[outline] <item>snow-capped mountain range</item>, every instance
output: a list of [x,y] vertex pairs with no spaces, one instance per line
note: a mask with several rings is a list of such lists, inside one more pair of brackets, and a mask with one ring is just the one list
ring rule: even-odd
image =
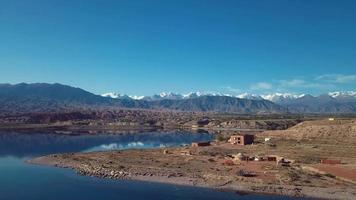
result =
[[334,98],[343,98],[356,97],[356,91],[335,91],[337,92],[332,92],[328,93],[328,95]]
[[116,99],[129,99],[140,100],[145,98],[145,96],[128,95],[121,95],[120,93],[114,92],[111,92],[103,94],[100,96],[107,97],[108,97]]
[[0,84],[0,111],[7,113],[36,112],[61,111],[65,109],[73,110],[87,108],[124,108],[137,109],[170,110],[198,112],[245,113],[243,114],[261,113],[297,113],[302,114],[306,113],[321,114],[356,114],[356,92],[351,91],[345,92],[332,92],[317,96],[279,93],[259,95],[246,93],[235,95],[207,92],[194,92],[186,94],[180,94],[168,92],[150,96],[141,96],[125,95],[118,93],[109,93],[99,96],[79,88],[59,84],[37,83],[31,84],[22,83],[20,84]]
[[294,100],[305,96],[305,94],[300,94],[284,93],[275,93],[271,94],[261,95],[262,98],[266,100],[268,100],[274,102],[284,102]]
[[131,95],[121,94],[117,92],[108,92],[110,93],[105,93],[100,96],[107,97],[108,97],[116,99],[121,99],[130,98],[136,100],[141,100],[154,101],[167,99],[172,100],[188,99],[195,98],[203,96],[228,96],[233,97],[232,95],[220,93],[202,92],[191,92],[186,94],[182,94],[170,92],[162,92],[159,94],[155,94],[151,96],[143,96]]
[[196,98],[203,96],[223,96],[234,97],[242,99],[261,100],[268,100],[279,104],[288,103],[292,101],[304,98],[317,98],[326,95],[334,99],[339,100],[356,100],[356,91],[337,91],[333,92],[330,92],[326,94],[318,96],[314,96],[306,94],[281,93],[276,93],[260,95],[256,94],[248,93],[243,93],[236,95],[226,94],[222,93],[206,92],[191,92],[186,94],[182,94],[170,92],[164,92],[150,96],[125,95],[115,92],[111,92],[103,94],[100,96],[113,98],[118,99],[123,99],[128,98],[136,100],[142,100],[153,101],[169,99],[170,100],[176,100]]

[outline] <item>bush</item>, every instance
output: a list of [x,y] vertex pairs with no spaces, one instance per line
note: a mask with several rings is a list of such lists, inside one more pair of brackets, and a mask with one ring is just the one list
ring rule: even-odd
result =
[[226,141],[226,137],[225,139],[224,136],[220,134],[216,136],[216,139],[221,142],[224,141]]
[[248,172],[241,169],[242,170],[237,171],[237,176],[248,177],[255,177],[255,174],[253,173]]
[[331,178],[335,178],[337,177],[331,174],[328,173],[324,175],[327,177]]

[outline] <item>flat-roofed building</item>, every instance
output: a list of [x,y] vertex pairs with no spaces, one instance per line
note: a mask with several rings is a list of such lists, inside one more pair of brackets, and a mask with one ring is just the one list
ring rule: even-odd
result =
[[192,143],[192,147],[199,147],[210,146],[210,141],[205,141],[203,142],[194,142]]
[[239,135],[235,135],[231,136],[229,140],[227,141],[230,143],[236,145],[246,145],[253,144],[254,140],[254,135],[245,134],[241,134]]

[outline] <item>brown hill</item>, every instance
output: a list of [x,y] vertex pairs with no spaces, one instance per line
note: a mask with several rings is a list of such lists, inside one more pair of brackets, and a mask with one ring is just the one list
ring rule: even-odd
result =
[[264,136],[269,137],[274,137],[290,139],[303,140],[303,139],[310,140],[328,141],[329,143],[338,142],[356,142],[356,120],[338,120],[324,120],[306,121],[298,124],[286,130],[278,131],[267,131],[263,133]]

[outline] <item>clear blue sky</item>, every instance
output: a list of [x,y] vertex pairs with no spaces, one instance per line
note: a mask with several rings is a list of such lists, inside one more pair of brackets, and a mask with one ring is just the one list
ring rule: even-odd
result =
[[77,0],[66,1],[62,0],[0,0],[0,82],[5,83],[34,82],[57,82],[83,88],[98,94],[110,91],[117,91],[128,94],[147,95],[164,91],[182,92],[197,91],[217,91],[230,93],[249,92],[255,93],[286,92],[318,94],[334,90],[356,90],[356,1],[352,0],[255,0],[161,0],[115,0],[111,1]]

